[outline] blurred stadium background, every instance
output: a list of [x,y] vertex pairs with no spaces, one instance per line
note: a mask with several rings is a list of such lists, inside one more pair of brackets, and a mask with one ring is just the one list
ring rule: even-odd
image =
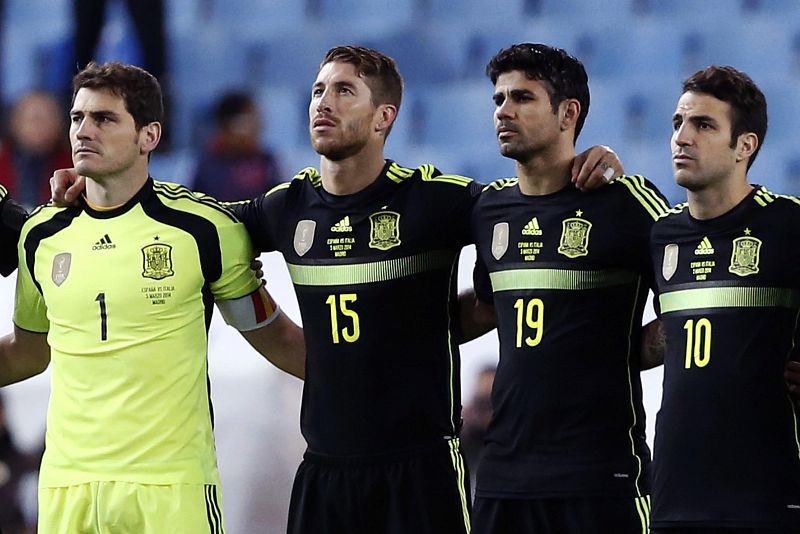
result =
[[[307,140],[307,102],[319,61],[330,46],[348,43],[370,45],[396,58],[407,83],[400,118],[387,143],[387,155],[407,166],[432,162],[445,171],[469,175],[483,182],[513,174],[513,164],[498,155],[491,122],[491,84],[482,72],[488,59],[502,47],[526,40],[564,47],[584,62],[590,77],[591,106],[578,149],[595,144],[609,144],[620,154],[628,172],[648,175],[675,204],[684,194],[672,184],[669,154],[670,119],[684,77],[711,63],[730,64],[750,74],[768,97],[770,124],[766,142],[750,173],[751,181],[784,193],[800,195],[800,3],[795,0],[358,0],[165,0],[168,62],[173,97],[169,128],[172,132],[172,151],[154,155],[151,174],[158,179],[185,183],[211,120],[210,107],[215,98],[228,89],[246,89],[256,94],[265,112],[266,143],[277,152],[287,174],[319,162]],[[304,448],[297,428],[301,385],[263,364],[238,336],[215,317],[210,338],[210,363],[228,533],[283,532],[292,476]],[[72,28],[70,0],[0,0],[4,13],[1,25],[0,95],[5,106],[32,88],[44,88],[59,92],[70,75]],[[31,449],[41,445],[48,384],[46,375],[7,389],[12,422],[21,446]],[[123,3],[111,0],[97,58],[139,62],[141,54]],[[477,369],[496,358],[496,336],[492,333],[463,347],[464,400],[469,397]],[[264,255],[269,288],[294,319],[300,318],[283,261],[274,255]],[[650,438],[660,396],[660,370],[644,373]],[[10,329],[14,278],[0,281],[0,315]],[[461,268],[461,285],[469,285],[474,252],[465,250]]]

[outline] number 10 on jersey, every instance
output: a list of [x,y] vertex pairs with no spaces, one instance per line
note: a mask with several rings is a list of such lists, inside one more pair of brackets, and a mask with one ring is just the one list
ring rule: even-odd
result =
[[[325,302],[330,306],[331,330],[333,343],[338,344],[342,341],[350,343],[357,341],[360,336],[359,316],[354,310],[350,308],[350,304],[357,300],[357,294],[342,294],[338,295],[329,295]],[[350,325],[346,325],[345,322],[350,322]],[[341,329],[340,322],[342,323]]]

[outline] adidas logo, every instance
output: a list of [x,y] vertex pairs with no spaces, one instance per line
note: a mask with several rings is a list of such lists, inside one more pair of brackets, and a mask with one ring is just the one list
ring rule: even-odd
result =
[[98,240],[92,248],[92,250],[99,250],[112,249],[116,247],[116,245],[112,243],[111,239],[107,233],[102,238]]
[[542,231],[540,228],[537,217],[534,216],[523,228],[521,232],[524,235],[533,235],[538,236],[542,235]]
[[345,216],[345,217],[331,227],[331,232],[352,232],[353,228],[350,224],[349,216]]
[[701,241],[696,248],[694,252],[695,255],[707,255],[714,254],[714,249],[708,237],[706,235]]

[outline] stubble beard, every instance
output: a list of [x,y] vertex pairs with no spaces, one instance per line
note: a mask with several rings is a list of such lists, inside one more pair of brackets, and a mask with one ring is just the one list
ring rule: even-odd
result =
[[340,161],[356,155],[366,146],[368,139],[367,135],[354,125],[350,125],[345,128],[344,135],[337,139],[323,139],[313,137],[312,131],[312,145],[315,151],[321,156],[333,161]]

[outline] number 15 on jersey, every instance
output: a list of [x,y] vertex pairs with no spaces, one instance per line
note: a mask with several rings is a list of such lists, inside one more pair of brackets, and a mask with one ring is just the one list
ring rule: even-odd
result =
[[357,294],[340,294],[338,295],[329,295],[325,301],[328,305],[330,309],[331,328],[332,340],[334,344],[338,344],[342,341],[352,343],[358,340],[360,336],[360,327],[358,314],[353,310],[351,306],[357,299]]

